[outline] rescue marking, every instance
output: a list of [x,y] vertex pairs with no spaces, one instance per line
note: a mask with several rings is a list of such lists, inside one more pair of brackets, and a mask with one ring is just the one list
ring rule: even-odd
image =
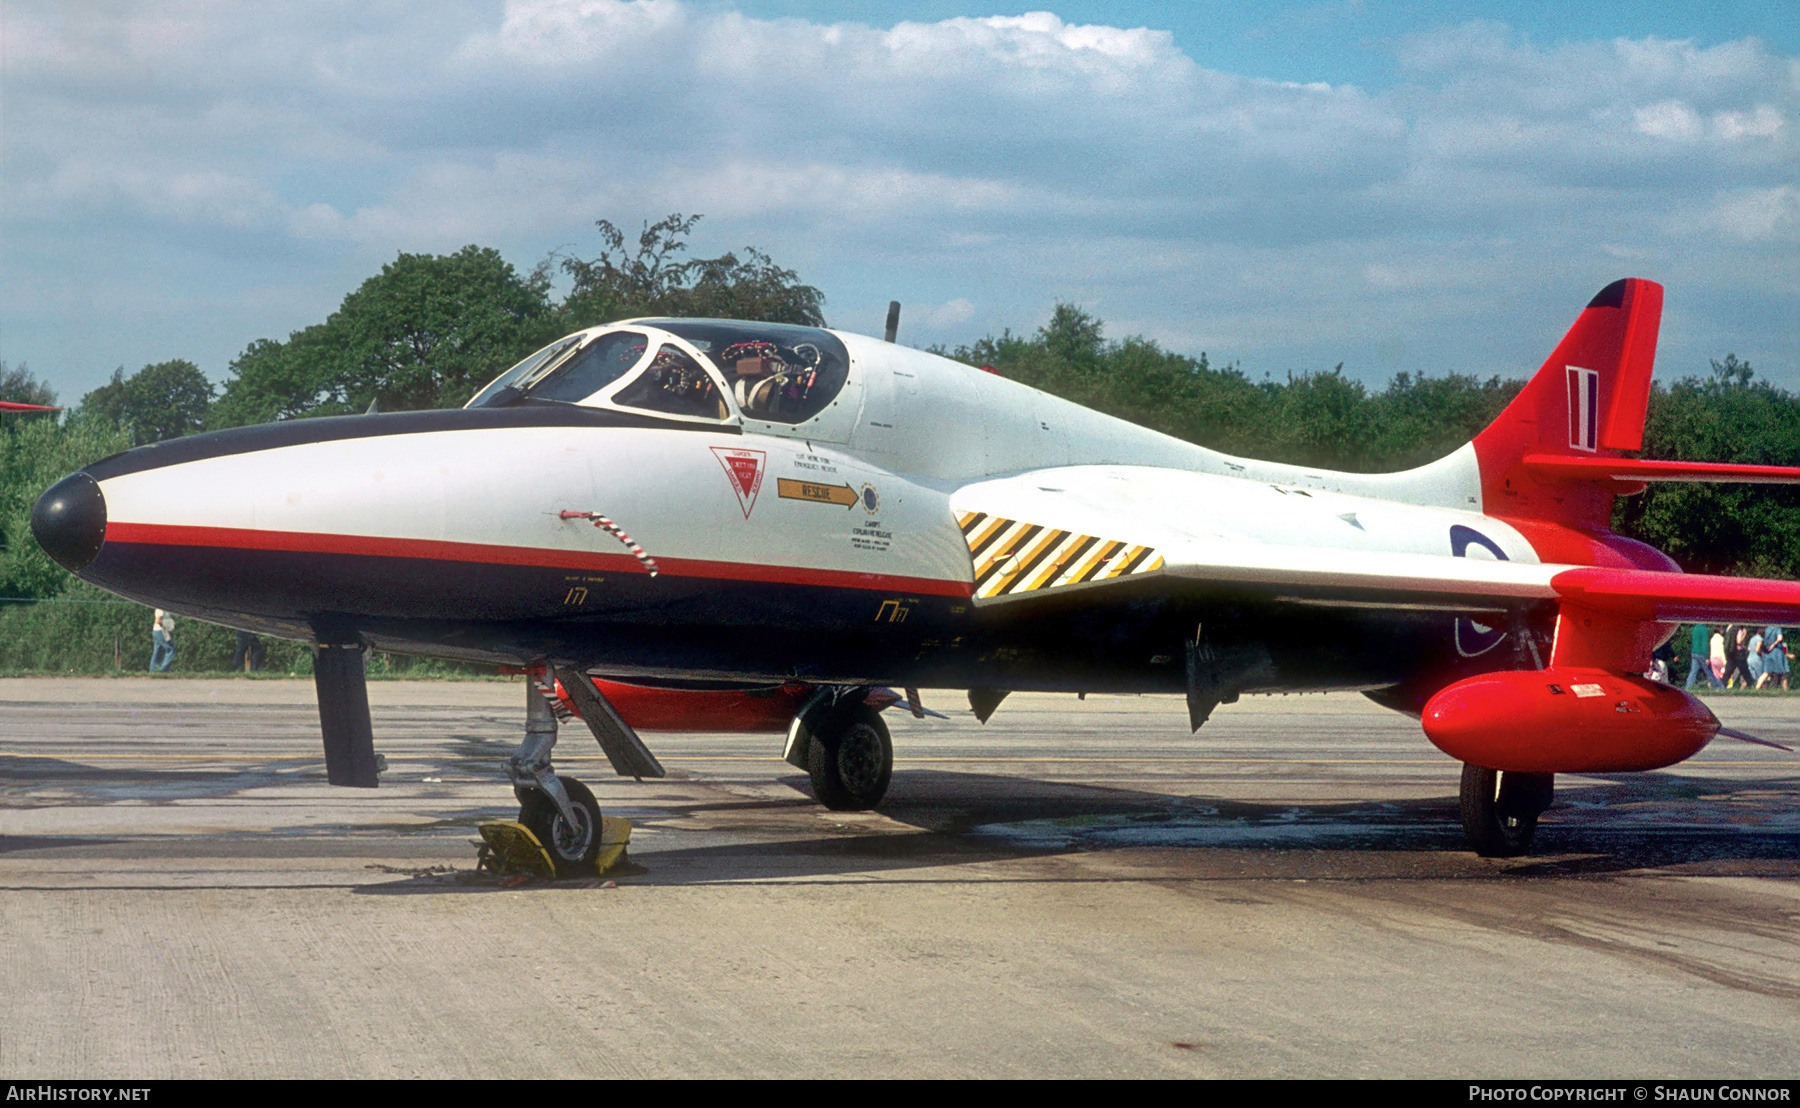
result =
[[559,513],[561,519],[589,519],[595,526],[605,530],[623,543],[646,570],[651,577],[657,576],[660,571],[655,561],[632,538],[610,519],[596,512],[580,512],[565,510]]
[[787,478],[778,478],[778,496],[783,498],[850,508],[865,501],[863,495],[850,485],[830,485]]
[[726,472],[730,485],[740,504],[746,519],[750,517],[759,492],[766,462],[766,451],[718,447],[710,447]]
[[1101,538],[975,512],[959,512],[956,519],[969,548],[975,577],[975,599],[984,599],[1100,581],[1159,570],[1166,564],[1160,553],[1148,546]]
[[884,600],[880,607],[874,621],[879,622],[905,622],[910,610],[910,605],[916,601],[902,601],[898,599]]

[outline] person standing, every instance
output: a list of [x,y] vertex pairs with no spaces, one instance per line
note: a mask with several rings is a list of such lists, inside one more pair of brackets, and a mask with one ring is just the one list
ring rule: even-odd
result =
[[1733,682],[1740,682],[1742,687],[1752,687],[1754,683],[1747,667],[1748,643],[1748,628],[1740,625],[1727,625],[1725,643],[1725,673],[1723,679],[1727,688],[1734,687]]
[[1723,680],[1726,670],[1725,638],[1722,632],[1714,630],[1709,641],[1709,656],[1708,667],[1711,674],[1714,688],[1724,688]]
[[1684,688],[1688,690],[1693,689],[1697,680],[1704,678],[1707,687],[1717,687],[1717,683],[1711,672],[1708,660],[1710,629],[1707,624],[1694,624],[1691,633],[1689,666]]
[[153,647],[149,670],[154,673],[167,671],[175,656],[175,647],[172,640],[173,622],[173,615],[163,609],[156,609],[153,618],[152,637]]
[[1785,636],[1782,628],[1776,624],[1764,628],[1763,637],[1765,683],[1776,686],[1785,691],[1788,686],[1789,662],[1785,644]]
[[236,634],[236,642],[232,666],[233,670],[239,672],[253,672],[262,670],[266,654],[266,649],[256,634],[240,630]]
[[1763,646],[1764,639],[1761,632],[1752,628],[1753,633],[1747,641],[1746,669],[1749,680],[1748,687],[1752,689],[1761,688],[1765,677]]

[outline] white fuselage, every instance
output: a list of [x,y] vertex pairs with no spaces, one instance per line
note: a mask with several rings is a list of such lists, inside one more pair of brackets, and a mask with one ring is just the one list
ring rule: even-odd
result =
[[[1175,537],[1350,550],[1449,556],[1448,525],[1473,522],[1514,561],[1536,562],[1531,546],[1504,522],[1481,516],[1473,460],[1459,454],[1409,474],[1354,475],[1231,458],[939,357],[853,335],[841,335],[853,357],[845,411],[797,428],[751,422],[742,432],[620,427],[540,427],[455,430],[296,444],[123,474],[102,483],[111,522],[294,535],[314,534],[618,556],[625,550],[610,534],[565,512],[601,512],[623,527],[664,571],[709,573],[727,564],[865,576],[885,580],[968,585],[973,570],[953,513],[968,502],[1030,518],[1033,489],[1059,492],[1058,512],[1090,516],[1089,529],[1121,540],[1165,545]],[[1005,478],[1031,472],[1035,485]]]

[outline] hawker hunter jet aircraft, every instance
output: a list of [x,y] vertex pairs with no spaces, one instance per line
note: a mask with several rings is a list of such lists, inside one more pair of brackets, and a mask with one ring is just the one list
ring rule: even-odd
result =
[[1682,574],[1667,556],[1608,530],[1613,501],[1654,481],[1797,481],[1800,470],[1628,459],[1640,445],[1663,297],[1660,285],[1623,279],[1598,293],[1523,392],[1474,442],[1421,469],[1369,476],[1223,456],[928,353],[829,329],[700,319],[642,319],[591,328],[556,341],[501,374],[462,409],[310,419],[196,435],[123,452],[66,477],[37,501],[31,525],[43,548],[79,577],[131,599],[230,626],[312,642],[329,780],[369,788],[378,782],[361,661],[367,648],[517,666],[529,673],[525,741],[508,765],[523,813],[565,872],[577,872],[599,849],[599,813],[590,790],[550,766],[558,719],[582,719],[622,774],[662,774],[635,729],[786,729],[787,753],[829,808],[870,808],[884,797],[893,757],[880,709],[901,700],[918,713],[918,686],[962,687],[983,721],[1011,690],[1185,694],[1193,727],[1244,693],[1353,689],[1422,720],[1426,738],[1463,763],[1462,816],[1472,848],[1487,855],[1525,851],[1558,773],[1649,770],[1691,757],[1721,726],[1698,699],[1639,676],[1678,620],[1800,621],[1800,584]]

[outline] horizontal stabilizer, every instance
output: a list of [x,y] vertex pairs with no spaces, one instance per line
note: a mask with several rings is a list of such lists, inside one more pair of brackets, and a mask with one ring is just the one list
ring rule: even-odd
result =
[[1800,467],[1795,467],[1680,461],[1546,455],[1529,455],[1523,461],[1524,468],[1536,478],[1551,480],[1579,480],[1626,483],[1667,482],[1704,482],[1719,483],[1800,484]]
[[1557,572],[1550,584],[1564,601],[1601,612],[1643,621],[1674,622],[1800,622],[1800,582],[1650,571],[1581,567]]

